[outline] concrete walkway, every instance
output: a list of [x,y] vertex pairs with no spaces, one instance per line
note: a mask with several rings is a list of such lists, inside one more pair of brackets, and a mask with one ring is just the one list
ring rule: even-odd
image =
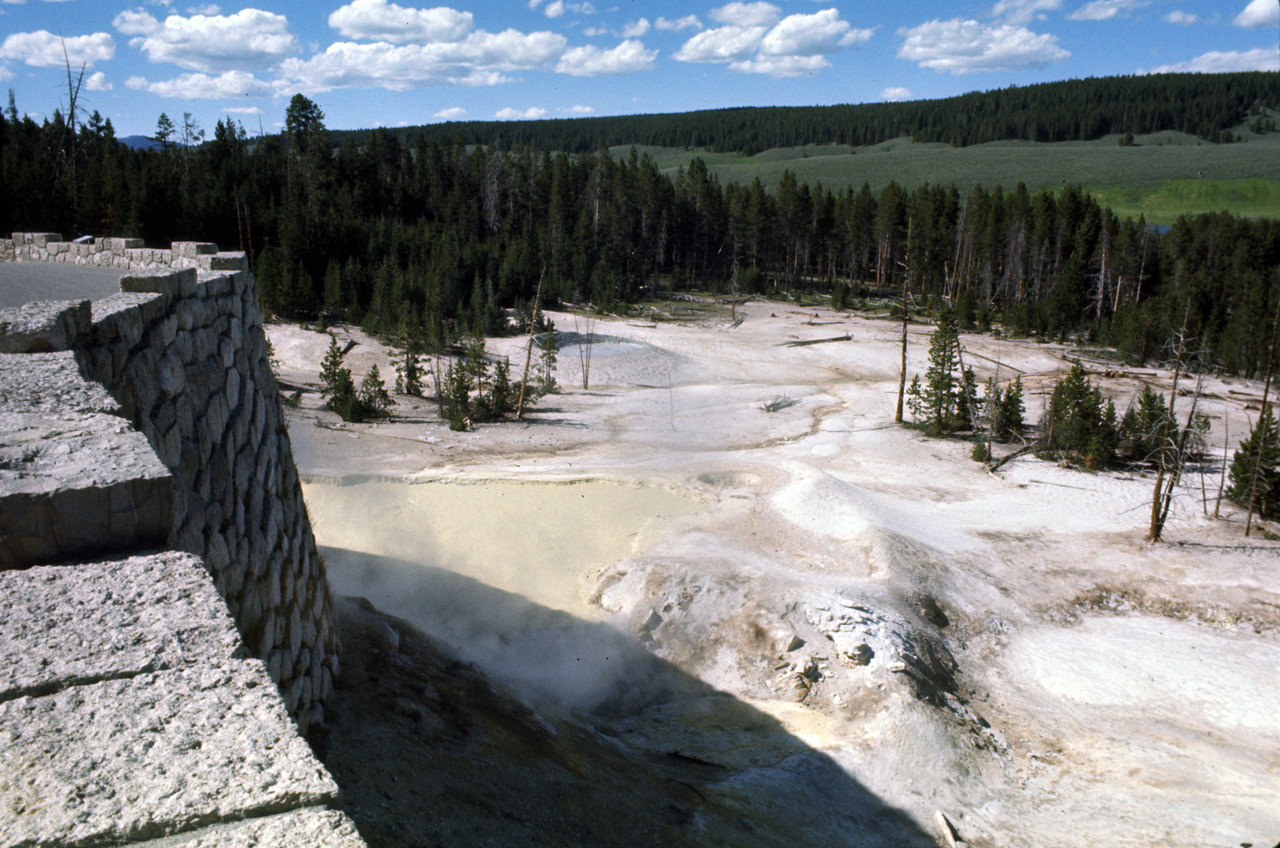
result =
[[0,308],[18,307],[35,300],[95,300],[120,292],[119,280],[124,271],[117,268],[36,262],[1,262],[0,267]]

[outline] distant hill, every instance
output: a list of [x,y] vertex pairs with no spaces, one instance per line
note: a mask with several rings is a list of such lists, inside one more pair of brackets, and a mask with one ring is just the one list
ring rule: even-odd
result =
[[151,150],[160,149],[160,144],[153,139],[142,135],[133,135],[117,139],[119,143],[132,149]]
[[[469,121],[380,130],[402,138],[489,145],[584,153],[601,146],[646,145],[754,155],[765,150],[810,145],[866,146],[908,136],[915,142],[938,142],[957,147],[1007,140],[1050,142],[1094,140],[1110,134],[1180,132],[1214,142],[1227,140],[1234,128],[1269,109],[1280,108],[1280,72],[1247,72],[1222,74],[1175,74],[1081,79],[971,93],[945,99],[815,107],[750,107],[667,114],[528,121]],[[362,143],[374,130],[332,132],[332,141]]]

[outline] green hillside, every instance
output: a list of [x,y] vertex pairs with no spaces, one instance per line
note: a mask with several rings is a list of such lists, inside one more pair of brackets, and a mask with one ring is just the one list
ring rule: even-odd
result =
[[[832,145],[769,150],[754,156],[659,147],[637,147],[638,152],[647,153],[663,171],[673,174],[698,155],[722,182],[749,183],[758,177],[768,190],[777,185],[784,171],[790,170],[800,183],[821,184],[833,191],[866,183],[877,193],[892,180],[908,190],[927,183],[957,186],[964,191],[975,185],[1013,187],[1022,181],[1032,190],[1078,183],[1121,216],[1145,214],[1151,223],[1168,224],[1183,214],[1224,210],[1247,217],[1280,217],[1280,133],[1241,133],[1241,143],[1215,144],[1174,131],[1135,137],[1135,146],[1121,147],[1115,135],[1091,141],[1049,143],[1001,141],[959,148],[939,143],[914,143],[907,137],[863,147]],[[629,156],[629,146],[612,148],[616,156]]]

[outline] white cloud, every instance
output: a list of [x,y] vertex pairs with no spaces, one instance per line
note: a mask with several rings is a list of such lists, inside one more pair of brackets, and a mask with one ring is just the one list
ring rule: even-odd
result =
[[905,39],[898,53],[899,58],[917,62],[920,66],[957,75],[967,73],[993,71],[1010,71],[1044,67],[1051,63],[1063,61],[1071,54],[1058,46],[1056,36],[1033,33],[1021,26],[982,24],[977,21],[953,19],[947,21],[933,20],[912,28],[900,28],[897,34]]
[[395,42],[454,42],[465,38],[474,28],[473,14],[446,7],[423,9],[404,8],[386,0],[354,0],[334,11],[328,18],[328,25],[346,38]]
[[534,120],[542,118],[546,116],[547,112],[546,108],[536,107],[532,107],[522,111],[511,108],[505,108],[495,113],[495,117],[501,120]]
[[598,27],[587,27],[582,30],[583,35],[587,37],[595,37],[609,34],[608,28],[603,26]]
[[248,96],[269,96],[278,92],[249,73],[242,71],[234,70],[215,76],[199,73],[185,74],[167,81],[151,82],[140,76],[131,77],[125,84],[128,88],[147,92],[165,98],[188,99],[230,99]]
[[93,74],[83,81],[87,90],[92,91],[109,91],[113,89],[113,85],[106,81],[105,74],[100,71]]
[[730,24],[698,33],[689,39],[673,57],[679,61],[728,63],[731,70],[741,73],[756,73],[779,77],[793,77],[813,74],[831,66],[825,56],[839,52],[842,48],[867,41],[874,35],[872,29],[854,29],[834,8],[811,14],[794,14],[776,21],[777,8],[766,3],[734,3],[712,11],[712,16],[719,20],[776,20],[774,26]]
[[1251,0],[1244,10],[1239,13],[1233,22],[1237,26],[1247,28],[1273,27],[1280,23],[1280,4],[1266,0]]
[[575,105],[568,108],[561,108],[557,110],[559,112],[580,115],[590,115],[596,113],[596,109],[592,107],[583,105]]
[[547,5],[544,10],[546,17],[555,19],[563,16],[567,12],[571,12],[577,14],[589,15],[594,14],[596,10],[591,2],[573,3],[569,3],[564,0],[553,0],[553,2]]
[[897,87],[888,87],[881,91],[879,96],[883,100],[893,102],[908,100],[913,96],[910,90],[904,87],[899,86]]
[[647,18],[643,17],[633,23],[626,25],[623,29],[620,35],[624,38],[637,38],[645,35],[651,30],[651,25]]
[[255,115],[262,115],[263,111],[260,107],[254,106],[248,107],[228,107],[223,109],[222,112],[232,114]]
[[339,88],[382,87],[395,90],[445,85],[494,85],[511,81],[508,71],[549,68],[564,52],[566,38],[551,32],[521,33],[513,29],[502,33],[474,32],[460,42],[417,45],[394,45],[384,42],[365,44],[338,42],[305,60],[290,57],[281,64],[282,84],[314,93]]
[[218,15],[221,11],[221,7],[216,4],[209,4],[202,6],[194,6],[186,8],[187,14]]
[[658,50],[646,50],[642,42],[630,38],[611,50],[602,50],[592,45],[573,48],[566,52],[555,68],[558,73],[576,76],[595,76],[622,75],[650,70],[658,54]]
[[842,47],[869,40],[873,30],[854,30],[848,22],[840,19],[838,11],[833,8],[810,15],[799,14],[788,16],[776,25],[763,39],[760,50],[765,56],[784,57],[807,57],[838,52]]
[[688,40],[674,56],[677,61],[698,63],[709,62],[731,62],[744,60],[757,50],[768,30],[765,26],[746,27],[725,26],[700,32]]
[[115,44],[110,34],[102,33],[64,38],[44,30],[33,32],[12,34],[6,38],[0,48],[0,58],[21,61],[28,65],[38,67],[65,67],[68,62],[73,69],[85,66],[92,67],[96,62],[109,60],[114,56]]
[[702,23],[696,15],[692,14],[673,20],[662,17],[657,18],[655,26],[658,30],[678,32],[688,29],[702,29]]
[[150,61],[176,64],[181,67],[206,73],[217,73],[230,70],[246,71],[271,66],[281,59],[298,51],[300,46],[283,15],[250,8],[228,16],[195,15],[187,18],[172,14],[161,23],[146,12],[129,11],[119,14],[112,23],[120,33],[136,36],[129,43],[144,52]]
[[1274,46],[1246,51],[1208,52],[1186,62],[1161,66],[1147,70],[1138,70],[1139,74],[1181,73],[1185,72],[1204,73],[1220,73],[1264,70],[1275,71],[1277,67],[1277,52]]
[[738,27],[768,27],[774,25],[781,17],[781,8],[766,2],[732,2],[724,6],[712,10],[708,15],[714,20],[722,24]]
[[1034,20],[1044,20],[1047,16],[1045,12],[1060,9],[1063,0],[999,0],[993,8],[991,13],[991,17],[1013,25],[1024,25]]
[[774,56],[761,53],[752,59],[731,63],[729,67],[736,72],[764,74],[774,77],[797,77],[815,74],[831,65],[822,55],[800,56]]
[[9,80],[13,78],[13,74],[7,67],[0,65],[0,81],[5,81]]
[[1099,21],[1111,19],[1119,15],[1126,14],[1149,5],[1152,0],[1093,0],[1085,5],[1068,15],[1068,19],[1077,21],[1084,20]]
[[539,6],[543,0],[529,0],[528,4],[528,8],[532,10],[536,10]]
[[450,107],[434,113],[433,117],[445,120],[459,120],[467,115],[467,110],[462,107]]
[[1184,12],[1180,10],[1174,10],[1164,16],[1164,21],[1172,24],[1187,25],[1195,24],[1200,20],[1198,15]]

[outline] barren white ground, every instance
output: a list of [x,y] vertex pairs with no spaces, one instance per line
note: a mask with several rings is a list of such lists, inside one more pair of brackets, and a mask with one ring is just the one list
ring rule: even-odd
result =
[[[313,519],[338,592],[368,595],[381,609],[419,622],[497,675],[584,712],[599,708],[624,668],[545,622],[558,614],[607,623],[678,667],[781,721],[792,735],[937,836],[940,810],[970,845],[1271,846],[1280,832],[1280,545],[1243,536],[1243,514],[1225,502],[1215,521],[1216,466],[1184,479],[1163,545],[1144,542],[1153,479],[1135,472],[1092,474],[1025,457],[990,475],[969,458],[970,443],[931,439],[892,424],[898,373],[897,323],[825,310],[756,302],[739,309],[740,327],[723,314],[681,322],[597,321],[587,391],[581,387],[579,347],[569,343],[560,353],[560,393],[541,400],[524,423],[487,424],[465,434],[447,430],[428,401],[400,398],[394,422],[340,426],[309,392],[289,421]],[[807,791],[793,754],[755,750],[694,702],[677,702],[622,718],[630,744],[684,752],[715,762],[759,765],[757,775],[725,790],[766,817],[770,793]],[[981,380],[1024,374],[1029,420],[1039,419],[1046,390],[1075,348],[966,335],[965,354]],[[1238,442],[1256,413],[1261,384],[1213,379],[1205,387],[1212,446]],[[269,327],[284,381],[313,385],[329,336],[289,326]],[[451,595],[428,602],[383,572],[371,580],[369,557],[462,575]],[[1121,368],[1085,358],[1095,378],[1123,409],[1144,380],[1168,392],[1168,372]],[[355,330],[338,328],[338,339],[358,342],[346,359],[359,378],[374,361],[391,381],[389,352]],[[464,598],[468,584],[510,592],[513,604],[479,610]],[[909,372],[924,372],[929,329],[911,327]],[[524,340],[498,339],[489,350],[523,365]],[[552,314],[560,330],[574,330],[573,315]],[[786,343],[847,336],[848,340],[796,347]],[[854,839],[833,824],[828,845]],[[814,818],[830,815],[814,786]]]

